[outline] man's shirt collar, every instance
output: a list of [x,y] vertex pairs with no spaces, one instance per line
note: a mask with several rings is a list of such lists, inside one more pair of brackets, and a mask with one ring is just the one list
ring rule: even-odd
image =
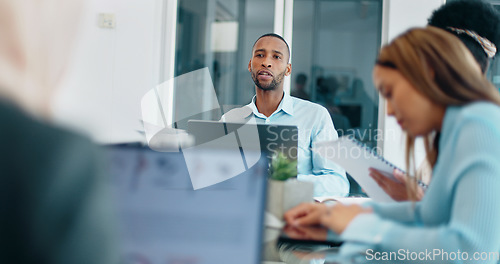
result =
[[[278,107],[274,113],[271,116],[277,113],[282,110],[286,113],[292,116],[293,116],[293,100],[289,94],[285,92],[284,91],[284,95]],[[255,103],[256,99],[256,95],[254,95],[251,102],[247,105],[251,108],[254,115],[260,117],[266,117],[261,113],[259,112],[257,108]]]

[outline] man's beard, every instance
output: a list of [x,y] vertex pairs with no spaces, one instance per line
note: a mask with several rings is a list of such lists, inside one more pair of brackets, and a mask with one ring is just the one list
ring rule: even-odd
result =
[[283,72],[279,74],[274,78],[273,79],[269,85],[261,84],[258,79],[258,73],[254,72],[252,72],[252,78],[256,86],[260,89],[266,91],[271,91],[276,89],[283,81],[285,75],[285,71],[283,71]]

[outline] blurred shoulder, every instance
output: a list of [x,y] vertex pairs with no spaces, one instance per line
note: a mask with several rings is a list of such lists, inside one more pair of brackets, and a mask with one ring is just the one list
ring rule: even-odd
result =
[[479,120],[489,122],[498,123],[500,126],[500,106],[489,102],[474,102],[461,107],[457,107],[451,111],[455,111],[455,117],[458,121],[462,120],[466,121],[475,120]]
[[66,160],[75,159],[80,159],[84,156],[91,157],[101,151],[87,137],[61,127],[48,123],[44,120],[40,120],[25,112],[15,104],[8,102],[0,101],[0,121],[2,125],[0,132],[0,141],[5,150],[10,151],[2,151],[0,155],[5,157],[6,156],[14,162],[32,162],[43,166],[43,162],[56,161],[56,159]]
[[461,106],[453,106],[448,108],[445,118],[444,129],[457,136],[462,134],[462,132],[475,134],[475,137],[492,138],[500,137],[500,106],[489,102],[476,102]]

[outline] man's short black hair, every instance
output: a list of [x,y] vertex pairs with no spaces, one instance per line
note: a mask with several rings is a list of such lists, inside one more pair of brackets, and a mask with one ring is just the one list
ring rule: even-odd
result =
[[275,33],[267,33],[265,34],[260,36],[254,43],[252,49],[256,46],[255,45],[261,38],[266,37],[274,37],[279,39],[285,43],[287,47],[288,55],[289,56],[288,61],[290,61],[290,49],[288,44],[285,39],[281,36]]
[[433,12],[431,16],[428,20],[428,24],[445,30],[457,36],[467,47],[480,65],[484,73],[487,70],[489,63],[488,57],[481,46],[477,41],[465,34],[458,34],[447,27],[451,27],[473,31],[482,37],[487,39],[495,45],[499,50],[500,42],[500,14],[490,3],[480,0],[461,0],[450,2],[442,6]]

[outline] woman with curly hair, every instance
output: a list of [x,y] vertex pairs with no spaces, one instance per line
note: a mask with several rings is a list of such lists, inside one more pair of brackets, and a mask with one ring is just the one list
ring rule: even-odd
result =
[[[484,75],[487,72],[492,60],[496,57],[497,48],[500,44],[500,14],[490,3],[480,0],[461,0],[447,3],[434,11],[428,20],[428,24],[445,30],[459,38],[472,54],[477,62],[480,66]],[[432,172],[430,164],[435,162],[437,147],[431,144],[431,140],[425,142],[425,147],[428,148],[430,153],[418,168],[415,174],[415,178],[409,178],[401,172],[396,169],[393,174],[397,181],[389,178],[376,170],[371,170],[370,175],[388,195],[397,201],[414,200],[420,200],[424,194],[424,189],[429,184]],[[409,182],[416,182],[420,183],[420,187],[415,190],[406,188],[410,185]],[[439,137],[440,133],[436,133],[433,137]]]

